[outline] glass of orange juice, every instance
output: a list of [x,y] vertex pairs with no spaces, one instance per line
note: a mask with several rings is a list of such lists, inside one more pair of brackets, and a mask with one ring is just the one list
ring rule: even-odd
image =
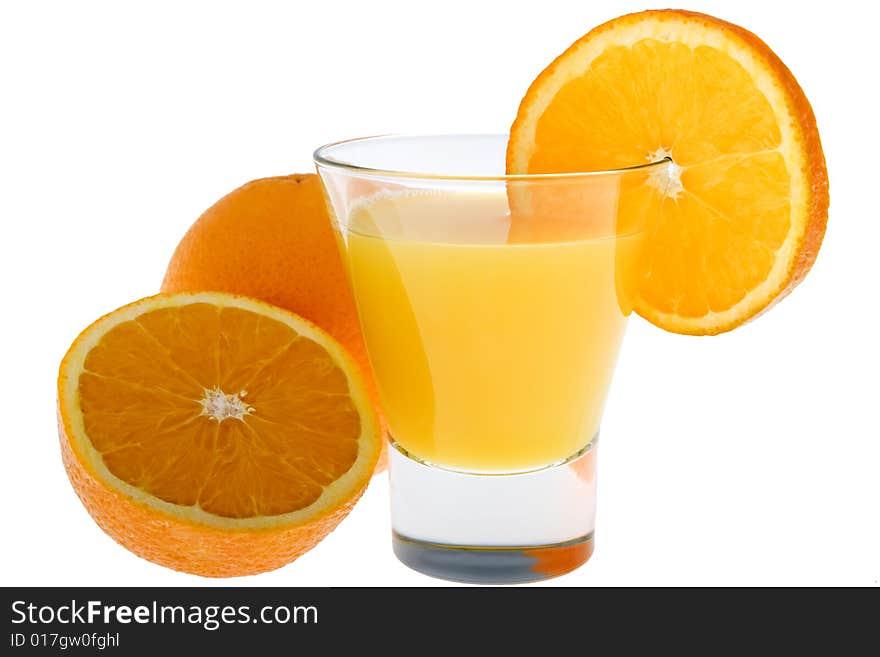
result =
[[418,571],[446,579],[484,583],[511,583],[537,580],[565,573],[584,563],[592,553],[596,486],[596,450],[602,413],[638,281],[641,247],[652,218],[659,213],[668,160],[620,170],[531,175],[504,175],[506,136],[497,135],[465,136],[385,136],[343,141],[318,148],[315,160],[357,304],[362,329],[390,432],[390,473],[394,551],[400,560]]

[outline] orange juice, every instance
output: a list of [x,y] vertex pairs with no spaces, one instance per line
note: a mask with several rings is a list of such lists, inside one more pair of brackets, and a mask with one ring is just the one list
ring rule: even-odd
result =
[[449,194],[434,192],[380,197],[359,205],[350,213],[347,230],[340,234],[365,337],[393,439],[413,457],[440,466],[463,471],[489,473],[526,471],[562,461],[585,447],[597,433],[618,350],[631,308],[632,287],[641,241],[640,233],[552,243],[508,243],[511,222],[504,192]]

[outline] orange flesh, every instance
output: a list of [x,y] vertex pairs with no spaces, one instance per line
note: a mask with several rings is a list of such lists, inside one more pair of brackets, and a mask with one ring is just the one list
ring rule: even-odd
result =
[[[232,519],[282,514],[304,508],[316,501],[325,487],[350,469],[357,458],[361,419],[349,395],[348,379],[324,348],[278,321],[243,309],[196,303],[150,311],[110,329],[89,353],[79,380],[79,393],[86,434],[114,476],[165,501],[184,506],[196,505],[208,513]],[[226,416],[219,420],[207,413],[202,403],[214,390],[241,398],[242,417]]]
[[668,150],[681,170],[682,193],[664,200],[661,219],[648,235],[640,297],[652,308],[684,318],[696,318],[733,307],[769,275],[791,226],[791,186],[777,117],[767,99],[741,64],[720,49],[644,38],[629,46],[611,45],[601,52],[589,66],[558,89],[537,122],[527,172],[584,171],[630,166],[651,159],[658,149]]

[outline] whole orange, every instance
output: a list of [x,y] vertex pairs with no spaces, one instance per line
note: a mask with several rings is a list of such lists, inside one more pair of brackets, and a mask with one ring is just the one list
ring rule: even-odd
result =
[[[202,214],[180,241],[169,263],[161,288],[163,292],[218,291],[253,297],[292,311],[309,320],[338,340],[359,364],[380,418],[383,434],[387,434],[384,416],[379,409],[378,395],[359,325],[355,303],[329,218],[319,178],[313,173],[255,179],[229,193]],[[385,468],[386,456],[384,448],[376,472]]]

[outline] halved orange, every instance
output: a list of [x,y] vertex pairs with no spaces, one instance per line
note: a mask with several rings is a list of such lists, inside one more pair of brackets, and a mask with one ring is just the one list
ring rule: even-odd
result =
[[312,324],[294,314],[259,301],[223,293],[205,292],[153,296],[127,305],[97,320],[76,339],[61,364],[58,383],[59,430],[64,464],[74,488],[92,517],[111,537],[141,557],[178,570],[208,576],[233,576],[257,573],[284,565],[315,545],[343,519],[366,488],[380,451],[378,423],[358,367],[337,342]]
[[828,184],[825,163],[812,108],[791,72],[759,38],[745,29],[710,16],[680,10],[662,10],[626,15],[599,26],[577,41],[537,77],[524,97],[511,130],[507,159],[508,173],[545,173],[614,169],[670,157],[675,162],[645,182],[665,196],[658,218],[650,228],[635,310],[645,318],[666,330],[689,334],[714,334],[727,331],[758,315],[791,291],[804,277],[816,258],[827,222]]

